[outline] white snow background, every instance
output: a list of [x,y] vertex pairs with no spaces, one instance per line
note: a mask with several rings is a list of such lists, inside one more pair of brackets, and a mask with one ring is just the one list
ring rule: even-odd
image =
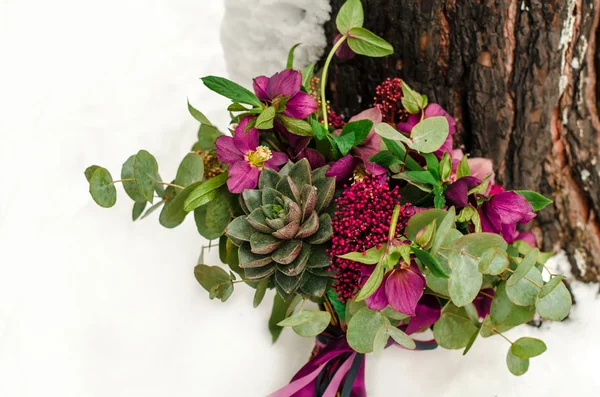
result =
[[[0,397],[171,396],[262,396],[284,385],[307,360],[313,342],[285,329],[279,342],[273,346],[266,326],[272,294],[256,309],[252,308],[252,290],[239,285],[229,302],[211,301],[192,275],[202,241],[191,218],[174,231],[162,228],[155,218],[131,223],[131,204],[121,188],[115,209],[100,209],[90,198],[83,171],[89,164],[102,164],[118,177],[123,160],[143,147],[156,155],[164,178],[174,175],[178,163],[195,139],[196,123],[187,113],[186,97],[220,127],[226,128],[228,101],[208,91],[197,78],[208,74],[228,75],[219,36],[225,9],[223,1],[193,0],[107,0],[100,2],[65,0],[0,0],[0,168],[2,175],[0,205]],[[367,387],[370,397],[395,396],[501,397],[538,396],[599,396],[598,286],[572,283],[577,304],[567,322],[522,328],[507,333],[512,340],[526,334],[544,339],[549,351],[531,361],[530,372],[517,379],[505,367],[506,342],[499,337],[478,340],[467,357],[456,351],[413,352],[391,347],[379,359],[367,358]],[[225,23],[223,28],[231,74],[241,78],[261,71],[259,56],[265,56],[265,73],[271,73],[285,62],[285,50],[296,41],[293,30],[280,28],[289,21],[284,7],[275,13],[247,12],[251,22]],[[229,0],[228,21],[235,21],[247,7],[280,3],[310,6],[311,1]],[[281,32],[281,40],[262,41],[255,31]],[[324,39],[311,31],[307,40],[318,46]],[[322,11],[309,16],[315,21],[327,19]],[[565,267],[564,257],[556,257],[553,265]],[[323,0],[313,4],[323,10]]]

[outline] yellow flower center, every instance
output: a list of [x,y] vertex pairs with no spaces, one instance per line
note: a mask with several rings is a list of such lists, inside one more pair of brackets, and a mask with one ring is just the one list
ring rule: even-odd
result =
[[358,182],[362,181],[367,175],[367,173],[365,167],[361,164],[359,164],[355,169],[353,172],[353,179]]
[[257,147],[255,151],[250,151],[245,155],[246,159],[250,164],[252,166],[256,168],[262,169],[265,162],[272,158],[272,154],[271,150],[267,147],[262,145]]

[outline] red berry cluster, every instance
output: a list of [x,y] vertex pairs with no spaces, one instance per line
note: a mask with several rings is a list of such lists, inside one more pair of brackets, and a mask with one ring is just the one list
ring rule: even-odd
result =
[[329,108],[328,109],[328,123],[336,129],[342,128],[345,124],[344,119],[333,110]]
[[[375,246],[379,247],[387,240],[389,228],[393,211],[400,198],[397,186],[392,191],[387,183],[380,184],[374,179],[366,177],[360,181],[356,182],[349,187],[345,186],[342,195],[336,199],[336,209],[332,221],[333,232],[331,249],[329,250],[332,267],[329,271],[335,271],[334,291],[342,302],[352,299],[359,287],[362,264],[349,260],[337,257],[350,252],[364,251]],[[396,231],[397,234],[404,228],[411,214],[410,204],[405,204],[401,209]]]
[[395,122],[405,121],[408,116],[408,112],[403,107],[401,102],[403,95],[401,83],[401,78],[396,78],[392,79],[388,78],[376,87],[376,94],[374,98],[375,105],[379,108],[382,114],[384,122],[390,122],[397,123]]

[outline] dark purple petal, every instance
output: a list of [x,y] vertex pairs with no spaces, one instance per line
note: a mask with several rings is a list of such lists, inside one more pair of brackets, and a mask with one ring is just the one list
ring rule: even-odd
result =
[[265,102],[269,100],[270,99],[267,93],[267,89],[269,81],[269,78],[265,76],[260,76],[253,79],[253,88],[256,95],[261,102]]
[[468,205],[468,191],[473,188],[481,184],[481,180],[475,177],[471,176],[467,176],[459,179],[448,186],[445,192],[446,199],[450,205],[453,205],[458,208],[462,208]]
[[356,165],[356,158],[349,154],[338,160],[332,164],[331,168],[327,171],[326,176],[331,177],[335,177],[337,182],[340,182],[352,176]]
[[278,170],[278,166],[285,164],[288,160],[288,158],[286,154],[279,152],[272,152],[272,158],[265,162],[265,167],[270,168],[276,170]]
[[306,118],[317,110],[317,103],[315,99],[310,95],[306,93],[300,91],[295,95],[286,103],[286,107],[284,111],[283,110],[283,115],[291,117],[297,119],[304,119]]
[[273,99],[280,95],[291,97],[298,93],[300,89],[302,81],[301,75],[299,71],[290,69],[285,70],[274,74],[269,80],[267,87],[267,93],[269,98]]
[[[342,59],[349,59],[353,58],[356,54],[349,46],[346,39],[340,46],[336,51],[335,55]],[[334,42],[334,44],[338,42],[338,41],[342,36],[343,35],[339,34],[335,37]]]
[[308,160],[310,165],[313,170],[321,167],[325,165],[325,158],[318,150],[310,148],[306,148],[298,157],[298,159],[305,158]]
[[404,331],[409,335],[415,333],[430,327],[440,318],[441,312],[441,307],[437,298],[432,295],[423,295],[423,296],[418,303],[415,311],[416,315],[410,319],[410,322]]
[[292,160],[296,160],[297,156],[304,150],[310,141],[311,137],[305,137],[293,134],[286,130],[280,122],[275,118],[274,124],[276,132],[288,142],[288,154]]
[[386,296],[390,304],[395,311],[412,316],[416,315],[415,310],[418,302],[422,296],[425,285],[425,280],[417,267],[413,264],[410,268],[404,269],[395,269],[391,271],[385,283],[385,288]]
[[379,287],[372,295],[365,299],[365,302],[368,308],[372,310],[382,310],[386,308],[389,304],[388,300],[386,296],[385,283],[385,277],[384,279]]
[[485,318],[489,314],[493,298],[482,294],[480,293],[482,292],[493,297],[494,295],[494,289],[488,288],[483,290],[478,294],[473,302],[474,305],[480,318]]
[[243,161],[239,161],[232,165],[229,170],[227,185],[231,193],[242,193],[246,189],[254,189],[257,185],[260,172],[258,168],[250,166],[249,162]]
[[220,161],[227,163],[232,164],[236,162],[244,160],[242,153],[238,150],[234,143],[233,137],[228,136],[220,136],[215,141],[217,156]]
[[516,222],[527,223],[536,216],[530,203],[521,195],[511,191],[495,194],[490,200],[491,204],[497,212],[500,218],[501,223],[505,224],[516,223]]
[[502,224],[501,230],[501,234],[507,243],[512,244],[517,238],[519,233],[516,229],[516,223],[512,223],[508,224]]
[[451,153],[453,148],[453,142],[452,135],[449,134],[446,139],[445,141],[439,149],[434,152],[434,154],[439,158],[437,159],[441,159],[444,153]]
[[410,115],[409,115],[406,121],[400,122],[396,125],[397,129],[402,132],[409,134],[411,133],[413,127],[420,122],[420,115],[412,114]]
[[251,116],[247,116],[240,121],[239,125],[235,128],[233,140],[235,145],[242,154],[245,154],[252,150],[255,150],[259,143],[259,131],[255,128],[250,128],[246,133],[245,129],[252,118]]
[[368,161],[363,160],[358,157],[355,157],[356,160],[360,161],[364,164],[365,170],[367,173],[375,178],[380,185],[386,182],[387,176],[387,170],[383,167],[375,163]]

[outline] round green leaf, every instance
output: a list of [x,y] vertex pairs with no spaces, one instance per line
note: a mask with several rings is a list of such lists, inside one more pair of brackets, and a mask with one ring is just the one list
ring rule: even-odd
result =
[[554,275],[550,280],[549,282],[545,284],[539,294],[539,298],[541,299],[548,295],[550,293],[561,283],[564,278],[564,276],[558,275]]
[[542,341],[538,339],[529,337],[521,337],[513,343],[510,349],[512,354],[522,359],[526,359],[538,356],[545,352],[547,349],[546,344]]
[[452,270],[449,282],[449,291],[452,301],[456,306],[461,307],[466,305],[474,300],[482,286],[483,276],[479,271],[477,261],[466,255],[462,255],[455,252],[451,252],[449,257]]
[[524,359],[516,356],[512,353],[512,349],[509,349],[508,351],[506,360],[509,371],[514,375],[518,376],[522,375],[528,371],[529,365],[529,359]]
[[411,140],[414,149],[423,153],[432,153],[439,149],[443,144],[448,136],[449,130],[448,120],[442,116],[436,116],[434,117],[426,118],[413,127],[411,134]]
[[379,123],[375,128],[375,132],[384,139],[388,139],[394,141],[399,141],[403,142],[412,148],[412,141],[407,137],[398,131],[393,127],[386,123]]
[[139,192],[138,186],[135,180],[128,181],[128,179],[135,179],[134,170],[134,166],[136,155],[131,155],[127,160],[122,166],[121,173],[121,179],[124,180],[122,183],[124,189],[129,197],[137,203],[147,202],[143,195]]
[[[408,239],[412,241],[416,241],[416,236],[419,231],[429,225],[433,221],[435,221],[438,228],[445,217],[447,215],[447,211],[439,209],[429,209],[431,210],[422,211],[415,214],[409,219],[406,229],[406,235]],[[378,125],[385,125],[385,123],[381,123],[383,124]]]
[[204,162],[202,156],[196,153],[188,153],[183,159],[180,164],[178,168],[175,180],[175,184],[181,186],[186,187],[192,184],[203,180],[204,172]]
[[506,282],[501,282],[497,287],[495,291],[490,310],[490,318],[493,323],[498,324],[502,324],[510,314],[514,305],[508,298],[506,294]]
[[375,357],[379,357],[379,356],[384,349],[386,345],[389,338],[389,334],[388,334],[386,325],[382,325],[379,329],[376,334],[373,344],[373,353]]
[[136,182],[139,192],[145,200],[152,203],[153,199],[155,185],[158,179],[158,165],[153,155],[144,150],[140,150],[135,156],[135,160],[133,165],[135,182]]
[[352,28],[359,27],[363,27],[364,18],[364,14],[362,5],[360,0],[348,0],[341,6],[336,18],[336,26],[338,30],[341,34],[347,34]]
[[534,304],[539,293],[540,289],[530,281],[534,281],[537,285],[541,285],[543,281],[540,271],[535,267],[533,267],[524,278],[520,279],[514,286],[506,286],[506,294],[511,301],[517,305],[522,306],[530,306]]
[[392,46],[386,41],[368,30],[361,27],[354,27],[349,31],[348,44],[352,50],[358,54],[373,57],[381,57],[393,54],[394,51]]
[[201,182],[196,182],[178,193],[173,199],[167,201],[160,214],[159,221],[161,225],[167,228],[174,228],[183,222],[188,213],[184,209],[184,205],[185,201],[191,193]]
[[384,323],[383,317],[380,312],[371,310],[366,307],[364,307],[353,315],[348,324],[347,335],[347,339],[350,346],[356,351],[360,353],[368,353],[373,351],[373,345],[376,334]]
[[416,348],[416,345],[413,339],[401,330],[397,328],[393,327],[389,327],[387,331],[389,335],[393,338],[395,342],[404,347],[412,350]]
[[90,179],[89,191],[94,201],[100,206],[106,208],[112,207],[116,202],[116,189],[114,185],[112,177],[109,172],[109,171],[101,167],[97,167],[94,171]]
[[512,287],[528,273],[533,267],[536,263],[539,252],[538,248],[534,248],[526,254],[519,264],[516,270],[509,278],[507,282],[507,287]]
[[298,335],[306,337],[311,337],[315,336],[319,334],[325,330],[329,324],[331,320],[331,316],[329,312],[325,311],[313,311],[313,314],[309,321],[300,324],[292,327],[292,328]]
[[468,317],[464,308],[458,308],[450,302],[443,310],[439,320],[434,324],[433,331],[434,337],[437,343],[442,347],[448,349],[460,349],[466,346],[477,328]]
[[548,294],[542,298],[537,297],[535,304],[538,313],[543,317],[549,320],[560,321],[567,317],[572,305],[572,299],[570,294],[564,283],[561,282]]
[[493,247],[488,249],[482,254],[481,259],[479,263],[479,271],[484,274],[498,275],[505,271],[509,264],[508,255],[505,250],[499,248]]
[[490,248],[499,248],[505,250],[508,246],[502,236],[491,233],[472,233],[456,239],[452,245],[452,249],[456,251],[463,251],[475,257],[481,257],[485,251],[486,251]]
[[304,323],[309,321],[314,317],[315,311],[310,310],[306,310],[297,313],[279,322],[277,325],[284,327],[287,326],[296,326]]

